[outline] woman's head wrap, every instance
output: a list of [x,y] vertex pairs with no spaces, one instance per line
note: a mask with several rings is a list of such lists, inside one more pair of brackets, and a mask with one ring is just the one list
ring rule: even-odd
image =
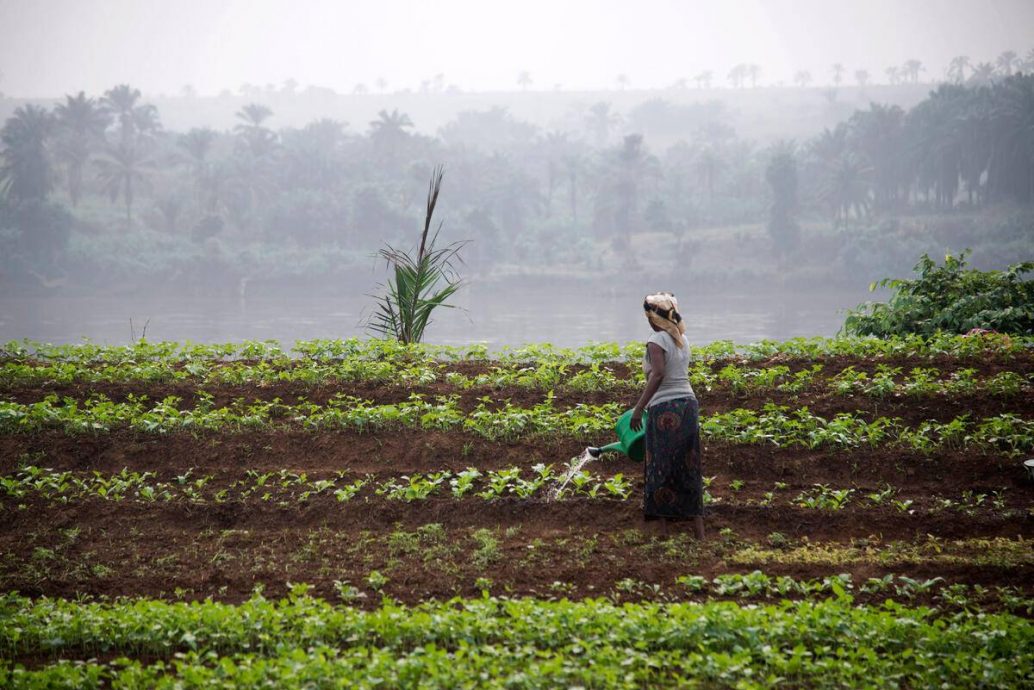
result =
[[678,304],[674,294],[666,292],[660,292],[646,296],[643,305],[646,316],[651,324],[667,332],[681,348],[684,345],[682,336],[685,332],[685,327],[681,315],[678,311]]

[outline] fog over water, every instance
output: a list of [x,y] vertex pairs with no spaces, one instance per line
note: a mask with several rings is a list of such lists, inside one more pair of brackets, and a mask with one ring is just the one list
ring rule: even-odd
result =
[[355,2],[260,0],[0,0],[0,340],[125,343],[144,332],[149,339],[221,342],[249,339],[298,340],[372,335],[365,323],[388,276],[380,250],[416,251],[425,220],[428,185],[441,165],[445,172],[431,228],[442,227],[437,248],[462,243],[453,269],[464,285],[426,331],[427,342],[500,346],[545,341],[565,346],[643,338],[642,295],[660,289],[677,293],[692,342],[832,335],[841,330],[845,310],[869,299],[873,280],[908,277],[920,257],[967,251],[970,266],[991,270],[1034,257],[1034,0],[807,0],[486,2],[473,0]]
[[[190,340],[196,342],[226,342],[275,339],[285,346],[302,339],[366,337],[362,324],[371,304],[366,297],[336,299],[303,297],[232,299],[203,298],[176,300],[117,298],[12,298],[3,300],[4,311],[0,318],[0,343],[23,338],[45,342],[70,343],[87,339],[97,343],[128,344],[142,335],[146,323],[148,340]],[[459,308],[438,313],[425,342],[452,345],[486,343],[491,349],[545,341],[564,347],[576,347],[592,342],[626,342],[643,339],[650,333],[637,296],[589,291],[572,299],[545,288],[523,290],[519,296],[495,289],[469,292],[456,301]],[[706,296],[698,299],[682,294],[679,305],[689,326],[686,334],[694,345],[727,339],[742,343],[772,338],[781,340],[799,336],[833,336],[843,323],[842,310],[870,296],[866,293],[827,292],[823,294]]]

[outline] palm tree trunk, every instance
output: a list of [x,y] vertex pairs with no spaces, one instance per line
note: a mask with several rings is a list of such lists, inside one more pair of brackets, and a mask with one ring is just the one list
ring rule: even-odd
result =
[[577,204],[577,175],[573,170],[569,172],[570,202],[571,214],[573,223],[577,224],[578,211]]
[[548,180],[546,206],[547,213],[547,217],[552,215],[552,201],[556,185],[557,173],[555,161],[550,160],[548,164]]
[[125,182],[125,191],[126,211],[127,229],[131,226],[132,218],[132,209],[133,197],[132,178],[127,175]]
[[73,207],[77,206],[80,198],[82,179],[82,166],[77,163],[73,163],[69,169],[69,194]]

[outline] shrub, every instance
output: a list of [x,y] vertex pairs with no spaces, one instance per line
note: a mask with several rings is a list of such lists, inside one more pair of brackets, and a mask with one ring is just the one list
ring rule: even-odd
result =
[[973,329],[983,329],[1009,333],[1034,334],[1034,281],[1025,279],[1023,275],[1034,271],[1034,261],[1014,264],[1004,271],[982,271],[966,268],[966,251],[957,256],[947,254],[943,267],[924,254],[914,269],[919,274],[915,280],[884,279],[870,286],[870,290],[885,286],[895,291],[887,303],[868,302],[848,312],[843,329],[847,334],[884,337],[892,335],[918,334],[928,336],[938,332],[965,333]]

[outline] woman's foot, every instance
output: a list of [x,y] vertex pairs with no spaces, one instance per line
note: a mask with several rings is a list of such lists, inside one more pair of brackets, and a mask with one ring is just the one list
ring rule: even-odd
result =
[[667,536],[669,532],[669,527],[668,523],[671,522],[666,518],[658,517],[644,518],[642,524],[642,531],[653,536]]

